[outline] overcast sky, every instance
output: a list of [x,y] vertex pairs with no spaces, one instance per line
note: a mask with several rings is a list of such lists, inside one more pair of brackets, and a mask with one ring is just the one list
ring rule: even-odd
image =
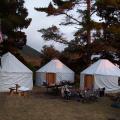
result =
[[[61,50],[66,46],[59,43],[55,43],[54,41],[47,42],[42,39],[44,38],[41,38],[41,34],[38,32],[36,31],[42,28],[47,28],[52,25],[59,25],[60,21],[62,21],[64,17],[63,16],[59,16],[53,17],[55,16],[51,17],[53,16],[48,17],[47,18],[46,13],[40,12],[35,11],[34,8],[34,7],[38,7],[42,6],[43,7],[48,6],[48,5],[50,1],[51,0],[25,0],[25,6],[28,10],[29,14],[29,16],[27,17],[32,18],[32,21],[29,27],[25,30],[24,30],[27,36],[27,45],[28,45],[39,51],[40,51],[43,45],[50,45],[50,44],[54,45],[57,49]],[[71,27],[65,27],[67,28],[62,27],[61,29],[64,34],[65,32],[65,36],[70,37],[68,38],[72,37],[71,34],[72,31],[74,31],[74,28],[71,29]]]
[[[27,45],[28,45],[32,47],[38,51],[40,51],[44,45],[48,45],[52,44],[53,45],[59,50],[63,50],[66,46],[62,44],[58,43],[56,43],[53,41],[48,42],[44,41],[42,37],[41,36],[41,32],[40,34],[37,30],[41,29],[42,28],[47,28],[53,25],[59,25],[60,21],[64,21],[64,16],[52,16],[48,17],[47,18],[46,13],[41,12],[37,12],[37,11],[33,9],[36,7],[47,7],[50,2],[50,0],[25,0],[25,6],[28,10],[29,16],[28,14],[28,18],[32,18],[32,21],[30,25],[27,29],[24,30],[27,36]],[[70,27],[60,26],[61,29],[60,29],[65,35],[65,37],[69,38],[67,39],[71,39],[73,34],[72,33],[74,32],[76,28],[74,27],[68,26]],[[100,19],[95,15],[94,14],[92,18],[97,21]]]

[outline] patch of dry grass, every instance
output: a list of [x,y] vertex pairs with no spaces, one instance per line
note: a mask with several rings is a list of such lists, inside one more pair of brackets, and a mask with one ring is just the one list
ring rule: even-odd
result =
[[120,109],[117,109],[113,108],[110,106],[112,102],[109,98],[105,97],[100,99],[99,100],[98,102],[90,103],[91,104],[85,103],[81,103],[74,100],[69,100],[71,101],[67,102],[62,99],[58,97],[48,95],[44,94],[43,89],[35,87],[33,91],[30,95],[25,97],[15,96],[10,96],[6,93],[0,93],[0,120],[120,120]]

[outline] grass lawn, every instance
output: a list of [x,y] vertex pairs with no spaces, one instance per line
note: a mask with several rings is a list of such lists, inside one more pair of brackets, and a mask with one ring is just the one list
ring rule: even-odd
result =
[[40,88],[36,87],[35,87],[33,91],[30,95],[25,97],[21,96],[11,96],[7,94],[9,93],[0,93],[0,120],[120,120],[120,109],[114,108],[113,108],[110,106],[112,102],[109,98],[105,97],[99,99],[98,102],[90,103],[84,103],[78,102],[74,100],[71,100],[67,102],[59,97],[52,96],[44,93],[44,90]]

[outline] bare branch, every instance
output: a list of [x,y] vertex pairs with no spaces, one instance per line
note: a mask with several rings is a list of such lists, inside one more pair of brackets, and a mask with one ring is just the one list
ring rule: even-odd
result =
[[75,18],[70,15],[69,15],[66,13],[61,13],[63,14],[75,21],[80,25],[81,25],[81,22],[79,21]]

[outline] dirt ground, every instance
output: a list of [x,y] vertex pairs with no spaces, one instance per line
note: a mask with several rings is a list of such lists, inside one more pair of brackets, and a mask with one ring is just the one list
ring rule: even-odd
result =
[[84,103],[78,102],[75,100],[66,101],[61,98],[62,97],[54,96],[45,93],[45,91],[47,91],[42,88],[35,87],[33,91],[29,95],[24,97],[22,96],[15,95],[11,96],[7,93],[0,93],[0,120],[120,120],[120,109],[110,107],[112,102],[108,97],[103,97],[98,100],[98,102],[90,103]]

